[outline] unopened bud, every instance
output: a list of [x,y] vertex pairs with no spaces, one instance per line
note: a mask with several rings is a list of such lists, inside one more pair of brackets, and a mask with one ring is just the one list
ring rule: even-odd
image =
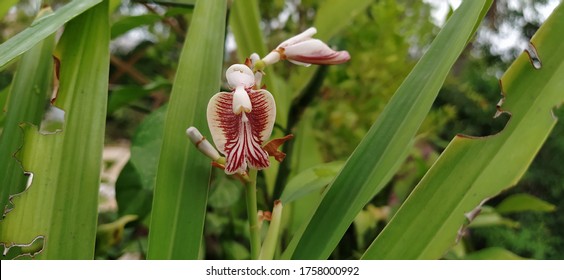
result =
[[215,161],[216,161],[221,157],[218,152],[205,137],[201,134],[197,128],[193,127],[189,127],[186,131],[186,133],[188,137],[195,146],[205,155]]
[[256,53],[254,53],[250,55],[250,59],[253,66],[259,61],[260,61],[260,56]]

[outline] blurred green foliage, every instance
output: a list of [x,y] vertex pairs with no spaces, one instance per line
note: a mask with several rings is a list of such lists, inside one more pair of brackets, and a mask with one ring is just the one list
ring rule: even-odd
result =
[[[131,141],[131,159],[117,179],[116,188],[118,208],[113,213],[101,213],[96,257],[101,259],[145,257],[151,200],[158,155],[158,148],[164,119],[162,106],[167,103],[181,47],[188,28],[193,7],[177,1],[176,5],[148,4],[143,1],[122,1],[112,15],[112,34],[109,100],[106,135],[107,144]],[[431,5],[423,1],[374,1],[351,21],[349,26],[328,41],[332,46],[350,51],[352,58],[349,63],[327,69],[319,78],[321,83],[306,112],[296,125],[308,135],[307,139],[297,139],[311,157],[296,166],[288,179],[305,174],[300,172],[320,163],[346,160],[440,29],[433,22]],[[356,259],[364,251],[454,135],[461,133],[476,136],[490,135],[502,130],[509,118],[506,114],[493,119],[500,96],[498,78],[522,49],[518,47],[501,50],[494,38],[505,33],[509,25],[520,34],[520,41],[530,37],[541,23],[540,8],[551,0],[521,1],[497,0],[480,28],[477,40],[469,45],[454,67],[416,138],[409,157],[384,192],[378,195],[359,215],[331,257],[337,259]],[[541,259],[564,259],[564,173],[561,161],[564,156],[564,125],[559,122],[518,186],[486,203],[505,222],[467,229],[462,242],[448,253],[444,258],[502,258],[519,257]],[[211,185],[203,246],[206,259],[244,259],[249,257],[246,215],[241,183],[215,169]],[[288,37],[311,26],[323,1],[318,0],[260,1],[263,31],[269,50]],[[506,198],[517,193],[528,193],[557,206],[553,212],[531,211],[500,214],[493,209]],[[32,1],[20,1],[17,8],[0,20],[0,43],[29,25],[38,6]],[[311,207],[311,202],[296,201],[285,222],[287,227],[294,229],[299,226],[302,213]],[[294,88],[301,82],[295,66],[283,63],[275,67],[276,73]],[[14,73],[12,65],[0,73],[0,106],[4,106],[7,90]],[[231,35],[227,34],[226,64],[239,63]],[[262,188],[259,192],[259,209],[269,209],[271,199]],[[564,120],[563,108],[555,110],[555,116]],[[283,246],[292,236],[282,235]],[[139,219],[123,219],[132,213]],[[55,6],[66,1],[47,1]],[[314,192],[304,200],[317,199]],[[118,232],[119,238],[112,237],[111,232]],[[4,115],[0,111],[0,127]]]

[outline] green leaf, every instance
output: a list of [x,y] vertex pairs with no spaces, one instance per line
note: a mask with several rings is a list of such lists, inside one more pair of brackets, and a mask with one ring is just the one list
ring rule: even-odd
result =
[[320,151],[319,142],[316,140],[314,132],[314,121],[316,112],[315,108],[309,108],[305,110],[302,118],[298,123],[294,133],[296,137],[291,141],[294,141],[291,156],[292,171],[296,172],[300,172],[310,167],[314,166],[323,162],[323,157]]
[[24,124],[24,145],[18,155],[25,170],[33,173],[31,185],[19,195],[13,198],[14,208],[0,224],[0,240],[5,244],[27,244],[39,237],[45,237],[43,249],[37,258],[50,259],[92,259],[94,255],[94,246],[96,234],[98,201],[106,112],[109,62],[109,17],[107,1],[104,1],[68,23],[59,44],[61,56],[60,81],[59,94],[55,105],[66,111],[63,132],[43,136],[34,125]]
[[156,181],[157,170],[163,138],[163,126],[165,123],[168,104],[158,109],[148,116],[145,119],[138,127],[132,141],[130,162],[134,165],[135,169],[141,174],[141,182],[144,188],[152,190]]
[[137,85],[128,85],[126,86],[120,86],[112,90],[111,94],[109,98],[108,107],[108,114],[113,114],[117,110],[127,105],[132,103],[132,102],[150,94],[150,91],[146,90],[142,87]]
[[[14,156],[18,149],[22,146],[23,136],[20,124],[26,122],[39,126],[52,92],[53,66],[52,54],[55,46],[55,36],[53,35],[41,41],[22,56],[9,93],[5,123],[3,129],[0,133],[0,178],[3,178],[0,189],[0,207],[4,210],[8,201],[8,197],[24,190],[27,179],[21,166]],[[46,16],[50,10],[43,10],[40,14]]]
[[479,251],[473,252],[465,256],[465,259],[470,260],[525,260],[525,258],[519,256],[510,251],[503,248],[495,247],[487,248]]
[[196,4],[197,0],[134,0],[134,2],[149,3],[153,3],[167,5],[186,6],[192,7],[193,6]]
[[282,194],[280,200],[286,205],[311,193],[316,191],[320,193],[322,192],[322,188],[328,185],[340,171],[344,164],[343,162],[331,162],[329,163],[320,164],[307,169],[298,174],[289,181]]
[[167,107],[163,106],[152,113],[139,125],[132,140],[130,159],[120,174],[116,182],[116,198],[118,205],[118,209],[120,216],[128,214],[134,214],[138,216],[139,220],[143,220],[150,212],[153,193],[163,135],[163,125],[165,121]]
[[138,216],[140,220],[143,220],[150,212],[153,195],[153,189],[147,189],[141,182],[141,176],[130,160],[123,168],[120,173],[115,185],[116,196],[116,200],[118,207],[118,214],[120,215],[133,214]]
[[7,86],[0,90],[0,133],[4,127],[5,123],[6,115],[6,105],[8,100],[10,89],[10,85]]
[[155,14],[144,14],[146,15],[132,16],[126,17],[121,19],[113,24],[111,30],[111,38],[113,39],[127,32],[132,29],[145,25],[150,25],[159,21],[162,20],[162,16]]
[[15,58],[31,48],[39,42],[55,32],[67,22],[95,5],[100,3],[103,0],[76,0],[67,4],[59,9],[51,15],[33,23],[32,25],[0,45],[0,69]]
[[327,41],[336,34],[342,31],[346,26],[350,25],[355,17],[366,9],[371,4],[375,1],[371,0],[358,0],[351,4],[350,0],[329,0],[324,2],[320,6],[315,18],[314,25],[318,30],[316,37],[322,40]]
[[250,258],[250,253],[247,247],[246,247],[239,243],[235,241],[227,240],[229,241],[222,241],[221,246],[225,251],[226,258],[230,260],[245,260]]
[[111,247],[116,245],[120,243],[123,239],[123,235],[126,224],[127,224],[138,219],[137,215],[125,215],[114,221],[110,223],[100,225],[97,229],[96,240],[96,254],[99,255],[105,254]]
[[208,194],[208,185],[211,167],[209,159],[200,153],[184,134],[188,126],[195,126],[205,135],[209,135],[205,112],[208,102],[212,95],[219,91],[219,85],[222,73],[225,28],[226,0],[199,0],[195,6],[189,31],[181,55],[172,91],[167,113],[162,146],[157,175],[150,227],[148,254],[148,259],[197,259],[201,241]]
[[497,205],[496,210],[501,214],[529,211],[548,212],[556,211],[556,206],[552,204],[542,200],[534,196],[527,194],[522,193],[518,194],[515,194],[504,199],[501,203]]
[[226,208],[231,206],[241,199],[242,189],[243,191],[243,186],[236,184],[233,180],[228,178],[225,174],[220,174],[212,184],[211,187],[212,190],[209,197],[209,206],[216,208]]
[[11,260],[18,259],[16,260],[24,259],[28,259],[34,258],[34,256],[40,253],[43,248],[44,244],[44,237],[40,236],[34,239],[33,241],[28,244],[11,244],[8,248],[8,244],[0,243],[0,249],[4,252],[0,257],[3,260]]
[[467,220],[465,214],[471,211],[485,199],[494,196],[503,190],[516,184],[526,170],[557,121],[550,110],[564,101],[563,91],[564,83],[564,41],[559,38],[564,30],[564,5],[560,4],[531,40],[536,49],[543,65],[539,70],[532,66],[527,53],[522,53],[513,63],[501,79],[502,91],[506,96],[502,109],[510,112],[511,118],[504,130],[493,136],[479,138],[459,135],[454,138],[438,160],[421,181],[401,208],[363,256],[366,259],[439,259],[455,241],[457,233]]
[[482,206],[479,214],[472,220],[468,226],[470,228],[490,227],[495,226],[505,226],[513,228],[519,227],[519,223],[510,219],[506,218],[502,216],[494,209],[488,206]]
[[170,82],[163,78],[159,77],[152,82],[144,86],[134,85],[120,86],[113,89],[110,95],[108,105],[108,114],[112,113],[126,105],[128,105],[137,100],[148,95],[156,90],[161,89],[167,89],[167,92],[170,88]]
[[340,173],[329,187],[310,219],[292,240],[284,256],[294,259],[324,259],[328,257],[356,216],[371,198],[383,188],[404,160],[412,140],[431,106],[450,69],[466,45],[468,38],[472,36],[475,23],[481,20],[480,14],[491,5],[491,1],[483,0],[481,1],[464,1],[457,11],[437,36],[428,50],[401,85],[375,123],[348,160]]

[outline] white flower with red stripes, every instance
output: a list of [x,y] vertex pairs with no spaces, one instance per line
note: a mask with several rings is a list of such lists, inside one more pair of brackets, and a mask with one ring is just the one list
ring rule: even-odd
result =
[[218,151],[226,156],[225,174],[245,173],[247,168],[262,169],[266,168],[270,165],[268,152],[263,148],[263,143],[269,139],[273,129],[276,115],[276,108],[274,99],[271,93],[263,89],[255,89],[255,77],[253,71],[247,66],[243,64],[234,64],[226,72],[226,76],[231,92],[220,92],[214,95],[208,104],[207,117],[209,128]]
[[219,156],[217,152],[205,138],[193,126],[187,130],[187,134],[198,149],[211,158],[218,167],[224,168],[227,174],[238,174],[245,175],[248,168],[263,169],[270,166],[269,156],[273,156],[276,160],[281,162],[286,155],[278,150],[279,146],[293,137],[291,134],[284,137],[272,140],[265,144],[269,139],[273,129],[276,116],[276,107],[274,99],[271,93],[264,89],[259,89],[264,68],[281,60],[286,59],[293,63],[308,66],[312,64],[340,64],[349,60],[351,55],[346,51],[335,51],[321,41],[311,37],[317,32],[315,28],[311,28],[283,42],[274,50],[261,60],[257,54],[252,54],[245,64],[234,64],[226,70],[226,78],[231,91],[217,93],[211,98],[207,108],[207,118],[210,131],[216,147],[225,158]]

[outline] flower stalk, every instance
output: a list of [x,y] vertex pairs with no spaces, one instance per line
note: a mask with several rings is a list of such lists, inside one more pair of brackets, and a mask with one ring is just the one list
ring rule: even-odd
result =
[[261,250],[260,233],[260,227],[258,221],[256,186],[257,176],[258,170],[254,169],[250,169],[248,173],[249,175],[249,182],[245,184],[246,188],[246,197],[247,211],[249,222],[250,236],[251,258],[253,260],[259,259],[259,255]]
[[282,212],[283,206],[280,200],[276,200],[274,203],[274,207],[272,212],[271,217],[269,228],[267,234],[263,243],[259,257],[259,259],[264,260],[273,260],[276,247],[278,243],[280,228]]

